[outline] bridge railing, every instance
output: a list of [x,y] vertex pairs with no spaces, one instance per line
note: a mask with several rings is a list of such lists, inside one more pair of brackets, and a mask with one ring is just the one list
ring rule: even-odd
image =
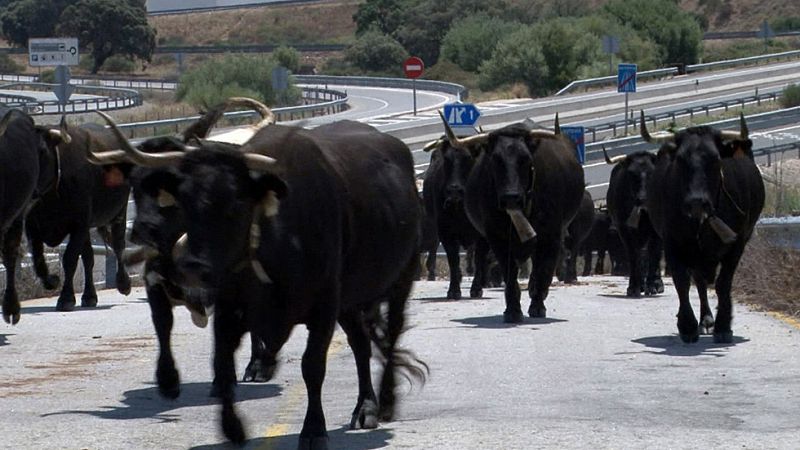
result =
[[[7,97],[9,101],[1,100],[6,106],[13,108],[20,108],[33,115],[88,112],[95,110],[112,110],[142,105],[142,96],[137,90],[109,87],[87,86],[75,86],[75,94],[83,94],[97,96],[86,98],[71,98],[64,106],[57,100],[40,100],[34,97],[17,95],[0,96],[0,100]],[[19,82],[2,85],[0,89],[20,91],[43,91],[52,92],[57,85],[49,83],[27,82]]]

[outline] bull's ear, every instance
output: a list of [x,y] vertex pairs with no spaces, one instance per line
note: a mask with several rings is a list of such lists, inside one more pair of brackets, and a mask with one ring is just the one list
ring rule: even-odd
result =
[[744,140],[725,141],[720,147],[720,158],[744,158],[746,157],[752,160],[754,159],[752,151],[752,142],[750,139]]
[[262,202],[264,214],[267,218],[278,214],[279,200],[287,195],[288,188],[284,180],[275,174],[267,173],[261,173],[253,179],[252,190],[253,199]]
[[657,154],[657,159],[663,156],[672,159],[675,157],[677,150],[677,145],[673,142],[668,142],[663,144],[659,150]]

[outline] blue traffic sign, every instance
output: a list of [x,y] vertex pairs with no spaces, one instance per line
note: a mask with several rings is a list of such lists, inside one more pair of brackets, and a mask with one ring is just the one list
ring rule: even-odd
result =
[[618,64],[618,92],[636,92],[637,64]]
[[576,144],[576,157],[579,162],[582,166],[585,162],[585,151],[584,126],[560,126],[560,131]]
[[456,103],[452,104],[444,104],[444,116],[450,126],[474,126],[481,114],[477,107],[473,104],[467,103]]

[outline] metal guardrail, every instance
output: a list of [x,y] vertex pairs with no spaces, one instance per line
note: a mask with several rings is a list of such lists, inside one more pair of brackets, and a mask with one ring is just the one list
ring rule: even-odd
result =
[[417,89],[448,93],[457,96],[459,100],[465,100],[468,96],[468,89],[461,85],[454,83],[433,80],[419,79],[414,80],[402,78],[376,77],[348,76],[304,75],[294,75],[295,80],[299,83],[304,84],[329,85],[349,85],[354,86],[377,87],[412,89],[414,86]]
[[786,59],[800,58],[800,50],[792,51],[748,57],[722,61],[689,65],[686,66],[686,71],[687,73],[724,68],[735,67],[745,65],[757,64],[763,62],[776,61]]
[[[120,88],[89,86],[76,86],[75,93],[98,96],[92,98],[70,99],[64,106],[57,100],[42,100],[32,97],[16,95],[5,95],[10,101],[3,101],[4,106],[22,109],[32,115],[71,113],[77,113],[98,110],[112,110],[142,105],[142,96],[138,91]],[[50,92],[58,85],[47,83],[34,83],[19,82],[0,86],[0,89],[5,89],[21,91],[30,90],[46,91]]]
[[[311,87],[303,87],[303,98],[308,104],[298,106],[271,108],[278,121],[301,119],[310,116],[340,112],[346,108],[348,98],[346,92],[328,89]],[[195,122],[201,116],[195,116],[139,122],[121,124],[117,126],[123,130],[127,130],[129,138],[161,135],[180,132],[182,126]],[[247,111],[238,111],[225,113],[223,117],[231,123],[258,115],[254,110]]]
[[[573,90],[579,88],[585,88],[604,85],[608,84],[617,83],[617,75],[612,75],[603,77],[581,80],[577,80],[572,82],[557,92],[554,96],[559,96],[568,93]],[[678,73],[678,69],[674,67],[666,68],[640,72],[637,73],[637,78],[662,77],[670,75],[674,75]]]

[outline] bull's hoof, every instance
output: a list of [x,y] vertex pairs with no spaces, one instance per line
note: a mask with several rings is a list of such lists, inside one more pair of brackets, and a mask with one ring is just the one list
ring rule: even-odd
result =
[[636,298],[641,298],[641,289],[634,287],[628,287],[626,294],[627,297]]
[[518,310],[514,311],[510,311],[506,310],[503,315],[504,323],[512,323],[514,324],[523,323],[524,319],[522,312]]
[[301,436],[298,446],[298,450],[328,450],[328,436],[306,437]]
[[699,332],[695,332],[691,333],[679,333],[681,340],[685,343],[689,344],[698,342],[700,336]]
[[448,290],[447,297],[448,300],[460,300],[461,298],[461,293],[460,289],[458,290]]
[[698,333],[708,335],[713,333],[714,329],[714,320],[712,316],[707,315],[702,318],[699,326]]
[[663,279],[658,278],[660,279],[655,280],[654,285],[658,294],[664,293],[664,284],[662,280]]
[[474,299],[481,298],[482,298],[483,294],[483,290],[479,288],[474,288],[470,290],[470,298]]
[[123,272],[119,272],[116,277],[116,284],[118,292],[126,296],[130,294],[131,290],[131,283],[130,278],[128,274]]
[[543,305],[539,306],[531,305],[528,311],[529,317],[534,318],[546,318],[546,307]]
[[716,332],[713,334],[714,342],[719,343],[728,344],[733,343],[733,335],[732,331],[725,331],[723,332]]
[[41,279],[43,286],[46,290],[53,290],[58,288],[60,284],[60,277],[56,275],[51,274]]
[[4,301],[2,306],[3,318],[5,322],[12,325],[16,325],[20,321],[21,308],[16,296],[15,295],[10,299],[6,298]]
[[173,368],[169,369],[157,369],[156,376],[157,383],[160,395],[166,398],[174,400],[180,396],[180,381],[178,372]]
[[235,444],[240,446],[244,444],[245,440],[245,432],[241,422],[236,415],[232,408],[228,409],[223,408],[222,419],[222,424],[223,432],[227,439],[228,439]]
[[250,381],[255,382],[269,382],[273,377],[277,368],[277,363],[273,362],[272,364],[263,361],[259,359],[252,359],[246,368],[244,374],[242,381],[246,382]]
[[59,297],[59,298],[55,307],[56,311],[67,312],[74,311],[76,304],[74,297],[70,295],[71,296]]
[[98,300],[98,299],[95,293],[94,295],[89,294],[91,295],[84,294],[81,299],[81,307],[86,308],[93,308],[97,306]]
[[350,429],[357,429],[359,426],[363,429],[373,429],[378,427],[378,421],[377,404],[372,400],[364,400],[361,405],[356,408],[351,416]]
[[429,274],[427,277],[427,281],[436,281],[436,276],[432,274]]

